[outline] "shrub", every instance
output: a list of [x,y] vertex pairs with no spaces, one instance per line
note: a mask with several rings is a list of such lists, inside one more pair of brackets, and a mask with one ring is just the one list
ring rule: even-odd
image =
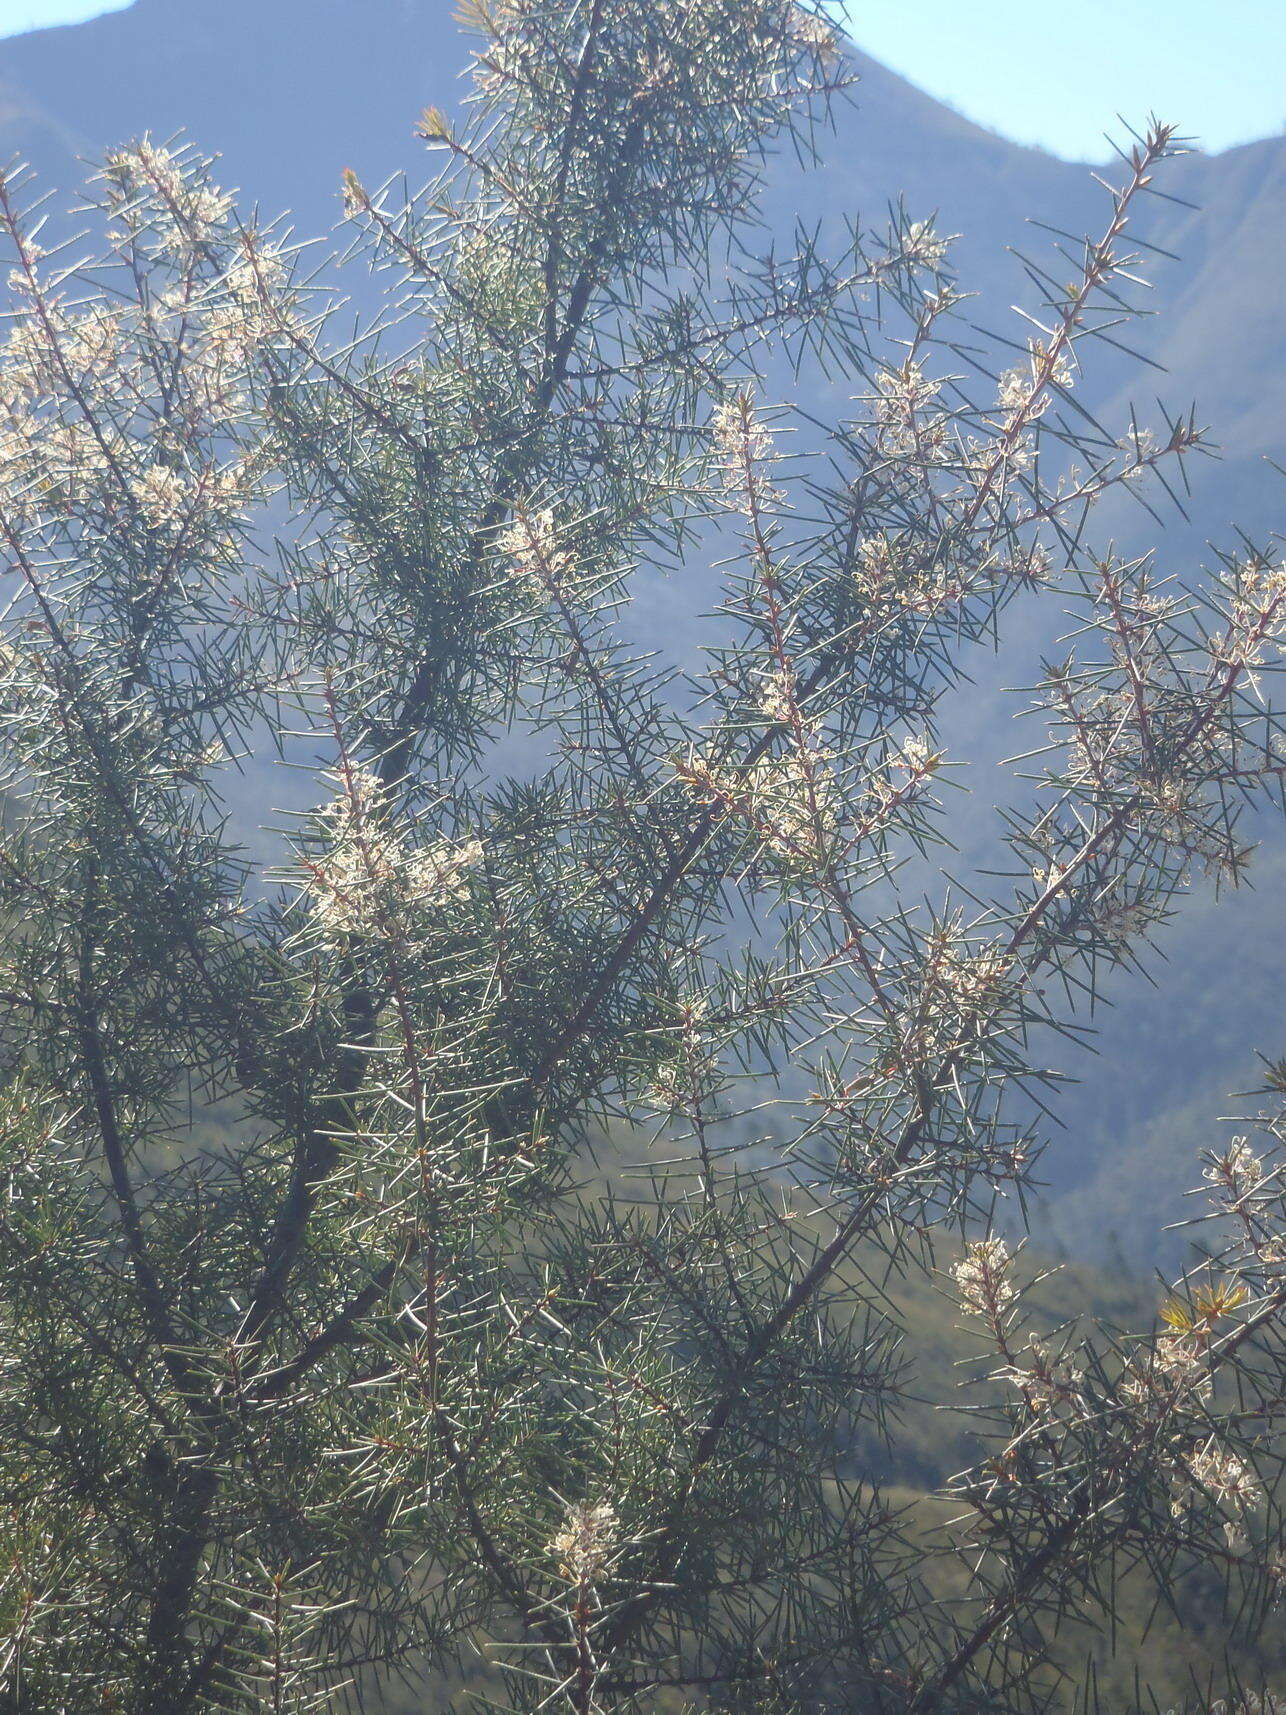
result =
[[[901,214],[832,257],[802,232],[793,253],[754,258],[756,190],[766,150],[809,142],[851,72],[823,17],[778,0],[477,0],[474,105],[466,127],[425,114],[441,176],[409,200],[346,182],[352,254],[380,271],[384,312],[348,339],[329,275],[238,215],[202,160],[143,142],[111,155],[94,185],[105,256],[41,255],[12,178],[0,198],[20,302],[3,360],[3,542],[14,587],[0,677],[10,819],[4,833],[5,1195],[0,1222],[6,1694],[15,1709],[317,1710],[372,1673],[410,1675],[425,1697],[482,1652],[517,1709],[1038,1710],[1058,1624],[1113,1607],[1116,1579],[1141,1568],[1164,1590],[1197,1562],[1224,1577],[1253,1633],[1282,1566],[1273,1491],[1282,1405],[1281,1157],[1238,1143],[1209,1163],[1226,1253],[1179,1284],[1152,1336],[1027,1341],[1021,1263],[976,1221],[1032,1175],[1042,1047],[1113,967],[1136,958],[1196,868],[1239,874],[1238,804],[1278,782],[1282,752],[1263,686],[1278,660],[1286,582],[1271,556],[1243,545],[1189,589],[1092,545],[1093,503],[1175,468],[1201,441],[1190,419],[1114,436],[1074,410],[1081,365],[1125,313],[1138,263],[1126,227],[1176,140],[1160,125],[1133,145],[1098,238],[998,375],[982,361],[934,227]],[[990,1343],[1010,1400],[948,1526],[925,1537],[851,1461],[855,1434],[889,1430],[912,1380],[885,1283],[933,1267],[938,1229],[970,1232],[950,1286]],[[989,872],[944,879],[942,700],[1021,591],[1072,609],[1076,635],[1035,693],[1036,732]],[[641,652],[630,607],[641,575],[704,568],[716,557],[725,589],[707,660]],[[825,424],[765,399],[768,359],[823,362],[856,396],[850,420]],[[657,1139],[635,1174],[585,1192],[596,1138],[621,1121]],[[268,811],[273,748],[304,790],[289,818]],[[925,1574],[935,1556],[968,1570],[953,1586]]]

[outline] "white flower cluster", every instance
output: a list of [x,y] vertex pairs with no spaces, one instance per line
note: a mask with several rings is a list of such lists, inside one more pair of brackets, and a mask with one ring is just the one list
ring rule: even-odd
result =
[[1202,1174],[1206,1181],[1219,1188],[1225,1201],[1235,1205],[1259,1187],[1265,1178],[1263,1160],[1251,1149],[1246,1136],[1237,1136],[1232,1139],[1227,1149],[1221,1154],[1212,1156]]
[[0,353],[0,476],[9,520],[23,527],[88,526],[100,534],[105,513],[116,530],[123,518],[161,532],[182,529],[188,549],[224,551],[252,475],[262,474],[254,452],[223,469],[214,462],[230,425],[244,423],[245,381],[259,343],[286,317],[285,266],[277,250],[226,222],[218,241],[202,242],[200,258],[166,249],[141,290],[130,232],[162,226],[179,210],[192,232],[225,218],[228,201],[176,158],[146,142],[112,157],[106,172],[110,207],[131,229],[111,228],[112,258],[125,287],[113,300],[86,307],[67,305],[36,271],[38,247],[23,243],[23,293]]
[[868,534],[858,539],[855,556],[855,584],[861,599],[879,614],[897,615],[902,612],[929,619],[946,604],[959,600],[966,591],[964,583],[950,578],[939,568],[925,565],[917,548],[886,534]]
[[12,292],[21,295],[31,291],[35,266],[48,255],[44,248],[28,236],[24,244],[20,264],[11,270],[8,277],[8,284]]
[[1145,786],[1140,794],[1144,806],[1152,812],[1159,832],[1165,838],[1174,843],[1182,843],[1188,838],[1192,827],[1197,801],[1197,789],[1193,784],[1176,776],[1165,776]]
[[513,0],[488,0],[485,11],[471,0],[464,0],[458,15],[464,18],[472,17],[483,26],[487,39],[485,52],[478,54],[474,70],[475,79],[482,90],[493,94],[519,77],[536,54],[533,45],[523,27],[523,9]]
[[1204,1445],[1187,1457],[1172,1486],[1171,1512],[1177,1519],[1191,1513],[1203,1497],[1213,1499],[1217,1505],[1245,1512],[1257,1507],[1264,1494],[1257,1477],[1249,1465],[1212,1436]]
[[[1261,1692],[1245,1692],[1231,1699],[1220,1698],[1211,1703],[1199,1715],[1286,1715],[1286,1699],[1271,1691],[1266,1690]],[[1167,1715],[1190,1715],[1185,1706],[1185,1711],[1173,1709],[1167,1711]]]
[[1094,927],[1108,946],[1119,951],[1139,940],[1155,927],[1158,921],[1158,905],[1145,897],[1132,900],[1115,898],[1109,894],[1104,894],[1092,905],[1091,916]]
[[771,491],[764,487],[762,471],[775,457],[771,435],[756,413],[752,396],[746,391],[738,391],[726,396],[716,407],[710,419],[710,434],[719,463],[720,481],[728,496],[752,494],[765,499]]
[[683,1005],[680,1024],[664,1043],[664,1053],[651,1068],[647,1090],[653,1104],[665,1112],[680,1109],[689,1111],[696,1105],[707,1106],[720,1086],[717,1036],[709,1027],[709,1003],[706,996],[697,993]]
[[1245,1287],[1234,1278],[1207,1280],[1171,1298],[1160,1310],[1165,1329],[1155,1342],[1152,1367],[1148,1366],[1145,1351],[1129,1366],[1124,1388],[1129,1397],[1142,1403],[1159,1393],[1169,1405],[1186,1394],[1197,1400],[1210,1399],[1213,1389],[1211,1354],[1218,1327],[1242,1307],[1248,1297]]
[[941,451],[946,441],[949,419],[932,408],[941,391],[942,383],[926,375],[922,364],[909,360],[900,367],[882,371],[875,379],[875,418],[882,450],[887,456],[931,458]]
[[918,802],[926,795],[930,782],[941,766],[944,754],[933,748],[926,737],[909,736],[892,749],[882,770],[872,770],[867,779],[865,797],[868,809],[864,825],[868,834],[898,810]]
[[175,251],[195,250],[209,244],[226,228],[233,206],[231,197],[217,186],[186,170],[175,155],[146,138],[128,147],[111,152],[106,159],[104,176],[119,209],[143,201],[156,210],[163,247]]
[[245,362],[280,324],[289,325],[289,307],[284,297],[288,268],[279,250],[250,234],[243,242],[241,254],[231,262],[213,290],[204,314],[203,336],[212,358]]
[[39,311],[26,306],[14,321],[8,339],[0,350],[0,385],[11,410],[21,399],[36,400],[66,394],[71,377],[80,390],[103,382],[118,368],[122,358],[123,313],[101,306],[82,312],[71,311],[55,298],[44,296]]
[[618,1519],[614,1509],[607,1501],[593,1504],[581,1502],[568,1505],[563,1527],[551,1540],[547,1550],[558,1564],[560,1572],[568,1581],[581,1586],[591,1585],[600,1580],[609,1567],[618,1540]]
[[984,1021],[1002,1000],[1011,982],[1011,961],[1004,951],[993,946],[975,950],[959,938],[956,931],[947,926],[930,937],[925,973],[925,991],[920,1010],[924,1018],[953,1034],[965,1026]]
[[1065,878],[1074,879],[1074,871],[1068,878],[1068,866],[1057,863],[1042,862],[1033,865],[1031,869],[1031,879],[1040,897],[1051,889],[1062,885]]
[[744,780],[755,820],[761,825],[768,846],[780,857],[790,862],[819,860],[838,835],[839,818],[835,778],[825,757],[816,750],[803,754],[793,749],[779,757],[761,759]]
[[927,737],[911,735],[904,739],[891,758],[891,766],[915,777],[928,776],[937,772],[943,760],[943,752],[934,749]]
[[39,399],[62,393],[66,384],[56,340],[67,323],[55,306],[45,318],[24,313],[14,323],[8,339],[0,350],[4,393],[12,409],[20,398]]
[[1228,624],[1225,631],[1212,635],[1209,646],[1212,659],[1226,666],[1255,668],[1263,663],[1270,647],[1286,630],[1286,562],[1277,565],[1244,567],[1226,589]]
[[34,412],[10,408],[0,421],[0,472],[4,485],[4,502],[11,523],[27,522],[52,510],[67,511],[90,503],[110,473],[114,442],[109,439],[106,446],[86,423],[71,417],[43,417]]
[[1119,441],[1118,445],[1125,458],[1120,474],[1128,482],[1140,481],[1157,458],[1159,447],[1156,436],[1149,428],[1133,430]]
[[181,472],[166,465],[154,464],[139,477],[132,480],[130,486],[133,497],[150,524],[159,530],[181,522],[191,502],[191,492],[187,481]]
[[1077,1399],[1084,1382],[1084,1370],[1067,1358],[1051,1354],[1042,1343],[1033,1338],[1027,1345],[1027,1364],[1016,1364],[1003,1372],[1003,1378],[1020,1391],[1034,1414],[1041,1416],[1051,1415],[1061,1403]]
[[1028,369],[1014,368],[1001,375],[998,382],[997,402],[1001,413],[1007,418],[1014,418],[1026,407],[1032,391],[1032,378]]
[[904,557],[898,544],[888,536],[867,534],[859,538],[856,547],[856,559],[860,585],[865,593],[873,595],[883,590],[903,569]]
[[793,715],[795,694],[795,676],[791,668],[778,666],[769,671],[765,676],[759,695],[759,707],[767,720],[780,724],[790,724]]
[[992,1237],[983,1240],[968,1242],[964,1255],[951,1269],[962,1307],[968,1311],[988,1317],[1002,1313],[1017,1298],[1017,1289],[1007,1274],[1012,1260],[1004,1239]]
[[905,260],[935,273],[944,266],[949,250],[949,241],[936,233],[932,220],[913,221],[903,234],[901,248],[902,255]]
[[239,465],[194,474],[157,462],[129,481],[130,493],[145,522],[155,531],[175,533],[181,530],[190,546],[200,539],[211,540],[228,532],[238,512],[247,472]]
[[820,750],[791,750],[779,756],[761,758],[748,768],[736,772],[698,753],[674,763],[676,773],[706,804],[724,809],[748,823],[770,851],[790,868],[818,863],[838,835],[839,817],[835,779],[826,756]]
[[1011,557],[1007,566],[1008,573],[1022,583],[1032,587],[1038,587],[1048,582],[1053,575],[1054,563],[1050,549],[1044,543],[1034,542],[1018,550]]
[[483,860],[483,846],[474,838],[459,843],[442,838],[420,848],[406,848],[395,832],[381,823],[377,807],[383,791],[376,776],[362,771],[344,783],[344,791],[318,816],[326,833],[326,850],[310,863],[307,886],[317,918],[326,933],[340,938],[386,930],[415,909],[434,909],[466,896],[469,872]]
[[1044,413],[1051,401],[1046,388],[1051,385],[1065,389],[1073,387],[1075,375],[1070,356],[1064,346],[1055,351],[1039,340],[1031,340],[1029,346],[1027,365],[1019,365],[1002,374],[998,381],[997,404],[1001,415],[1010,422],[1020,417],[1030,422]]
[[1213,1392],[1213,1380],[1210,1373],[1206,1340],[1200,1329],[1167,1331],[1158,1337],[1155,1348],[1156,1371],[1170,1389],[1206,1399]]
[[547,600],[564,586],[574,566],[573,556],[560,545],[553,510],[547,507],[528,515],[518,515],[501,533],[497,542],[498,550],[510,563],[514,572],[530,595],[537,601]]
[[800,49],[824,62],[830,62],[836,59],[839,53],[839,40],[836,32],[825,19],[799,5],[793,5],[789,14],[788,29],[791,42]]

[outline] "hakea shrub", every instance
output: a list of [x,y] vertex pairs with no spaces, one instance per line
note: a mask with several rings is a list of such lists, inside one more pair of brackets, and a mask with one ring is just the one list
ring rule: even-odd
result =
[[[400,1676],[426,1706],[463,1681],[497,1709],[873,1709],[892,1714],[1045,1709],[1059,1630],[1109,1612],[1127,1573],[1166,1592],[1198,1565],[1235,1587],[1246,1636],[1265,1624],[1281,1583],[1282,1221],[1281,1154],[1240,1141],[1207,1166],[1225,1238],[1169,1298],[1155,1335],[1117,1341],[1028,1328],[1021,1266],[978,1220],[1031,1177],[1043,1047],[1206,872],[1235,882],[1247,860],[1236,814],[1286,767],[1270,699],[1286,613],[1281,559],[1246,544],[1187,585],[1095,544],[1094,503],[1163,484],[1202,443],[1192,419],[1102,426],[1072,404],[1098,335],[1120,327],[1140,265],[1127,231],[1176,140],[1160,126],[1132,145],[1096,236],[1002,361],[984,368],[934,225],[902,215],[825,253],[809,234],[755,262],[756,192],[771,147],[807,149],[852,70],[825,18],[782,0],[478,0],[474,106],[464,127],[431,110],[419,127],[443,168],[422,197],[343,185],[349,267],[372,266],[385,308],[355,341],[339,334],[343,268],[310,279],[282,239],[241,221],[204,160],[145,141],[109,156],[90,197],[103,254],[45,253],[14,176],[0,186],[14,305],[0,364],[0,535],[9,593],[0,675],[7,814],[3,830],[4,1198],[0,1208],[0,1668],[7,1707],[73,1711],[320,1710]],[[915,1524],[852,1461],[857,1433],[890,1433],[914,1379],[884,1283],[935,1266],[935,1231],[970,1233],[951,1287],[996,1353],[994,1443],[943,1532]],[[1035,691],[1033,740],[990,862],[966,885],[930,885],[945,840],[943,700],[1018,596],[1073,614],[1073,638]],[[630,606],[641,571],[716,568],[725,592],[705,662],[641,650]],[[853,411],[829,425],[771,400],[763,354],[844,376]],[[610,1125],[638,1139],[636,1179],[593,1185],[595,1148]],[[1273,1707],[1230,1669],[1199,1706]],[[969,1574],[954,1596],[931,1573],[957,1555]]]
[[[982,1620],[960,1630],[945,1676],[961,1676],[980,1651],[1007,1670],[1021,1670],[1021,1645],[1008,1622],[1033,1604],[1073,1612],[1078,1606],[1110,1617],[1121,1578],[1138,1566],[1169,1589],[1195,1566],[1213,1570],[1257,1624],[1278,1616],[1286,1570],[1280,1511],[1284,1364],[1282,1342],[1286,1257],[1281,1238],[1286,1207],[1286,1163],[1282,1158],[1283,1111],[1278,1093],[1273,1109],[1258,1117],[1269,1146],[1260,1156],[1242,1136],[1207,1161],[1205,1217],[1215,1237],[1161,1307],[1157,1328],[1150,1336],[1085,1338],[1069,1325],[1052,1336],[1032,1335],[1019,1262],[998,1237],[972,1242],[952,1271],[961,1302],[997,1358],[991,1376],[1010,1397],[997,1411],[997,1455],[957,1485],[966,1509],[958,1552],[981,1555],[970,1564],[991,1596]],[[1276,1708],[1272,1693],[1245,1690],[1230,1699],[1197,1699],[1194,1707]]]

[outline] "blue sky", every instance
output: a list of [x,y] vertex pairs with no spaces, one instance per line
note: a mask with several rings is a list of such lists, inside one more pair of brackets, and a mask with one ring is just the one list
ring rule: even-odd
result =
[[1286,128],[1286,3],[1282,0],[853,0],[845,9],[849,32],[864,49],[962,112],[1021,142],[1037,143],[1069,158],[1103,158],[1103,131],[1114,128],[1117,112],[1136,124],[1151,111],[1180,125],[1211,152]]
[[[1286,128],[1286,3],[1282,0],[852,0],[847,9],[850,33],[867,51],[971,117],[1020,141],[1037,143],[1069,158],[1103,158],[1103,131],[1115,128],[1118,111],[1135,123],[1152,111],[1179,123],[1211,151]],[[70,22],[113,8],[102,0],[0,0],[0,35],[43,24]]]
[[81,21],[90,17],[121,8],[129,0],[117,0],[116,5],[104,0],[0,0],[0,36],[14,34],[30,29]]

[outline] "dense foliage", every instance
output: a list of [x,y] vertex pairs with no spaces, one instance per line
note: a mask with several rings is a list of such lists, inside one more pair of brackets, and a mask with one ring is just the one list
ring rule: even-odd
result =
[[[902,215],[830,257],[804,232],[791,255],[754,255],[755,191],[768,149],[807,148],[850,74],[825,19],[779,0],[477,0],[476,104],[466,133],[430,110],[420,129],[445,166],[421,196],[345,185],[353,266],[381,270],[388,313],[352,339],[334,281],[237,216],[204,162],[143,142],[110,156],[93,190],[105,257],[44,256],[12,180],[0,192],[20,306],[3,356],[0,533],[13,584],[0,675],[9,816],[0,856],[6,1013],[0,1304],[5,1693],[16,1710],[316,1710],[399,1674],[429,1703],[482,1652],[513,1709],[1039,1710],[1072,1625],[1113,1610],[1122,1578],[1168,1590],[1212,1568],[1248,1641],[1269,1617],[1284,1563],[1278,1500],[1286,1279],[1280,1112],[1209,1159],[1216,1253],[1176,1286],[1152,1335],[1030,1334],[1020,1262],[980,1221],[1029,1182],[1040,1136],[1042,1047],[1147,940],[1200,869],[1234,883],[1245,863],[1237,810],[1281,779],[1279,728],[1266,697],[1286,618],[1286,574],[1247,542],[1190,589],[1093,541],[1093,506],[1113,489],[1159,491],[1201,442],[1190,419],[1102,427],[1076,408],[1079,368],[1128,319],[1139,266],[1126,229],[1175,140],[1158,125],[1130,149],[1098,237],[1056,260],[1040,321],[996,363],[968,326],[934,226]],[[1009,1402],[979,1426],[995,1442],[946,1517],[907,1518],[854,1455],[917,1389],[888,1283],[933,1270],[937,1228],[969,1234],[945,1279],[992,1349]],[[936,714],[1018,594],[1073,614],[1068,653],[1045,670],[991,870],[946,880],[938,796],[952,777]],[[724,588],[707,659],[671,661],[634,644],[638,580],[715,563]],[[763,399],[762,368],[810,353],[850,382],[853,416],[832,424]],[[585,1186],[605,1124],[663,1136],[635,1177]],[[263,808],[270,751],[298,806],[288,818]],[[1229,1672],[1193,1705],[1258,1695]]]

